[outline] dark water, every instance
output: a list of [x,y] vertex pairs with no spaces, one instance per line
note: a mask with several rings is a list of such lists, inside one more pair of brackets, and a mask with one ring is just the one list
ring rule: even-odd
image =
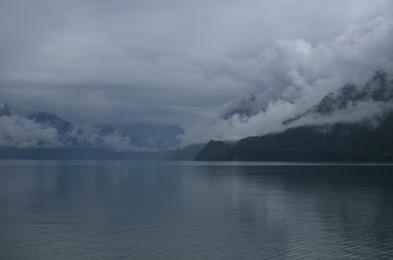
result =
[[306,165],[238,164],[122,162],[7,161],[0,161],[0,259],[393,259],[393,165]]

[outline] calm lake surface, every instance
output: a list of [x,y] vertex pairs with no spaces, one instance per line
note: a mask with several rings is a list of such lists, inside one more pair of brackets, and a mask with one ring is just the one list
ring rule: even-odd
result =
[[357,165],[324,164],[214,163],[67,161],[16,161],[0,161],[0,259],[393,259],[393,166],[361,164]]

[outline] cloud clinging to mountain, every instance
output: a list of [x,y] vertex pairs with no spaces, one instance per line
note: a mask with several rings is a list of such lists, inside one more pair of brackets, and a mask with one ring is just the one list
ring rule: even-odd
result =
[[[284,120],[297,116],[316,104],[328,93],[336,91],[348,83],[364,86],[376,69],[382,69],[391,74],[393,70],[393,50],[390,46],[393,42],[393,21],[380,17],[363,24],[349,26],[344,32],[336,36],[331,40],[313,46],[310,42],[302,39],[290,40],[280,40],[271,48],[266,49],[256,57],[245,61],[243,63],[235,62],[222,65],[221,73],[228,75],[241,81],[252,79],[255,86],[252,95],[239,100],[231,101],[221,108],[223,118],[218,117],[212,124],[200,124],[187,129],[185,135],[180,137],[184,143],[191,143],[200,138],[199,142],[204,142],[209,139],[218,139],[235,140],[246,136],[259,135],[282,130],[289,127],[283,124]],[[359,121],[371,115],[377,104],[370,101],[369,113],[363,113],[367,108],[368,103],[343,113],[350,113],[346,115],[338,115],[334,118],[319,119],[320,123]],[[302,120],[303,124],[315,124],[318,120]],[[392,106],[382,104],[379,108]]]
[[279,130],[281,121],[314,105],[326,94],[348,83],[362,84],[376,69],[391,71],[393,2],[389,0],[307,0],[227,1],[198,1],[170,0],[166,1],[38,0],[33,2],[25,0],[2,0],[0,7],[0,100],[15,107],[22,115],[35,111],[46,111],[77,122],[85,122],[90,125],[109,124],[120,126],[136,124],[180,125],[186,129],[186,134],[180,138],[184,144],[212,138],[229,139]]

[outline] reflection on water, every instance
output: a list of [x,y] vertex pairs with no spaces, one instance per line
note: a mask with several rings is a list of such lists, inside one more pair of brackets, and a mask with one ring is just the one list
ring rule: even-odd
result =
[[291,165],[219,163],[124,162],[0,161],[0,259],[213,259],[393,259],[393,166],[383,165],[315,165],[299,164]]

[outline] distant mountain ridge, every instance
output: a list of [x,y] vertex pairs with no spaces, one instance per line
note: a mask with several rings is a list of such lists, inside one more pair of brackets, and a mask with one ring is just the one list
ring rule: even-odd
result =
[[196,144],[188,146],[180,149],[171,150],[167,152],[166,157],[167,160],[180,161],[190,161],[194,160],[197,154],[199,154],[202,149],[205,145],[203,144]]
[[114,159],[146,160],[150,159],[154,160],[163,159],[167,149],[176,145],[177,140],[176,136],[184,131],[179,127],[175,126],[169,126],[131,125],[120,128],[113,126],[94,126],[82,123],[74,123],[47,112],[36,112],[26,115],[21,114],[13,110],[10,106],[0,103],[0,158],[15,159]]
[[294,118],[289,119],[282,122],[286,125],[290,124],[310,114],[329,115],[342,110],[346,109],[350,106],[355,106],[361,102],[368,102],[366,101],[379,102],[392,103],[393,99],[393,80],[389,81],[387,73],[383,71],[376,71],[372,77],[363,88],[359,88],[352,84],[348,84],[343,87],[336,93],[330,93],[323,98],[317,105],[308,110],[304,113]]
[[[281,133],[273,133],[262,136],[248,137],[240,140],[232,145],[219,141],[209,141],[195,158],[197,160],[222,160],[261,161],[393,161],[393,111],[391,107],[378,117],[374,118],[368,118],[356,123],[341,122],[329,124],[301,126],[290,128]],[[287,126],[294,125],[301,120],[311,115],[315,118],[328,117],[337,113],[342,113],[351,108],[355,109],[361,103],[380,103],[392,105],[393,101],[393,80],[389,80],[385,72],[377,71],[369,81],[361,88],[349,84],[341,88],[338,92],[328,94],[315,106],[300,115],[282,122]]]
[[60,118],[52,114],[44,112],[37,112],[30,114],[26,117],[29,119],[35,120],[37,123],[52,127],[56,129],[60,134],[64,134],[67,132],[71,131],[74,127],[72,123],[63,119]]

